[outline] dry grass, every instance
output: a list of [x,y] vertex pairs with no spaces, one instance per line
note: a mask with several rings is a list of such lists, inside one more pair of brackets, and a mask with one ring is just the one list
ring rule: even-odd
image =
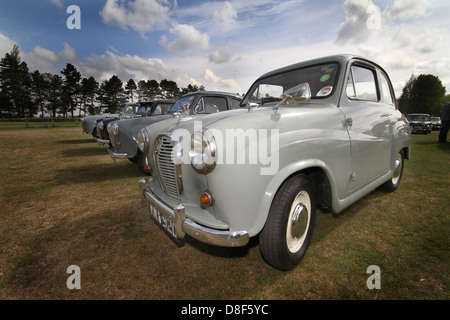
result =
[[[448,168],[450,156],[448,146],[438,146],[436,134],[413,136],[415,142],[411,161],[407,162],[403,184],[399,190],[391,195],[377,190],[337,216],[318,212],[315,233],[306,257],[297,268],[290,272],[281,272],[268,266],[261,257],[257,240],[253,240],[247,247],[234,249],[208,246],[189,238],[181,248],[176,245],[149,219],[146,208],[141,202],[137,182],[141,177],[138,167],[127,161],[112,162],[104,148],[95,144],[90,136],[83,135],[80,128],[60,129],[0,130],[1,219],[0,224],[0,299],[296,299],[448,299],[449,240],[449,219]],[[381,290],[369,290],[366,286],[368,265],[378,265],[381,269]],[[78,265],[81,270],[81,290],[69,290],[66,286],[68,265]]]

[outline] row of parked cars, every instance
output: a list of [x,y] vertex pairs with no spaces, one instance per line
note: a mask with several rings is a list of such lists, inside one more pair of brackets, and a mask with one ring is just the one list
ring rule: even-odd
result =
[[93,135],[98,141],[109,145],[108,152],[113,159],[124,158],[136,163],[144,176],[139,182],[142,200],[148,203],[150,217],[177,243],[189,236],[211,245],[232,247],[245,246],[251,237],[258,237],[262,255],[269,264],[281,270],[293,269],[304,256],[312,237],[316,208],[338,213],[380,186],[389,191],[395,191],[400,184],[405,160],[410,158],[411,132],[409,123],[397,108],[393,88],[388,76],[382,67],[364,58],[348,55],[336,55],[303,62],[266,73],[255,81],[243,98],[230,93],[206,91],[191,93],[176,101],[158,100],[127,105],[117,115],[85,117],[83,131]]
[[441,127],[441,121],[440,117],[432,117],[428,114],[418,113],[411,114],[407,114],[406,117],[408,119],[411,129],[413,133],[419,132],[427,134],[435,130],[439,131]]

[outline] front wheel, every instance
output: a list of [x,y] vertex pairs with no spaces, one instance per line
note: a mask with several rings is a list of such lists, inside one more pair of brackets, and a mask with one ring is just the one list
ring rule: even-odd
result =
[[311,241],[315,219],[315,196],[313,187],[311,181],[306,175],[300,174],[289,179],[281,186],[274,199],[272,204],[266,224],[260,236],[260,247],[263,256],[268,263],[278,269],[283,270],[289,270],[295,267],[303,258]]

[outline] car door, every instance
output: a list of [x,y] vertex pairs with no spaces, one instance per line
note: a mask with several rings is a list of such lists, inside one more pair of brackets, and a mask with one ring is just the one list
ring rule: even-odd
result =
[[340,102],[340,107],[344,113],[345,117],[344,126],[346,126],[350,138],[351,152],[351,174],[348,185],[348,194],[352,193],[385,174],[389,171],[390,163],[392,121],[392,117],[395,107],[384,102],[384,95],[385,91],[380,89],[380,82],[382,82],[379,71],[372,65],[361,62],[355,62],[347,68],[347,84]]

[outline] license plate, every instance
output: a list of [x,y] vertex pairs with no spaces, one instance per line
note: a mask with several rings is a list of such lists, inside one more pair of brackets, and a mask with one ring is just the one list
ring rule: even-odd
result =
[[167,217],[160,212],[156,207],[151,204],[149,204],[149,209],[150,215],[157,224],[158,224],[173,237],[176,239],[178,238],[177,235],[177,231],[176,224],[170,220],[171,219]]

